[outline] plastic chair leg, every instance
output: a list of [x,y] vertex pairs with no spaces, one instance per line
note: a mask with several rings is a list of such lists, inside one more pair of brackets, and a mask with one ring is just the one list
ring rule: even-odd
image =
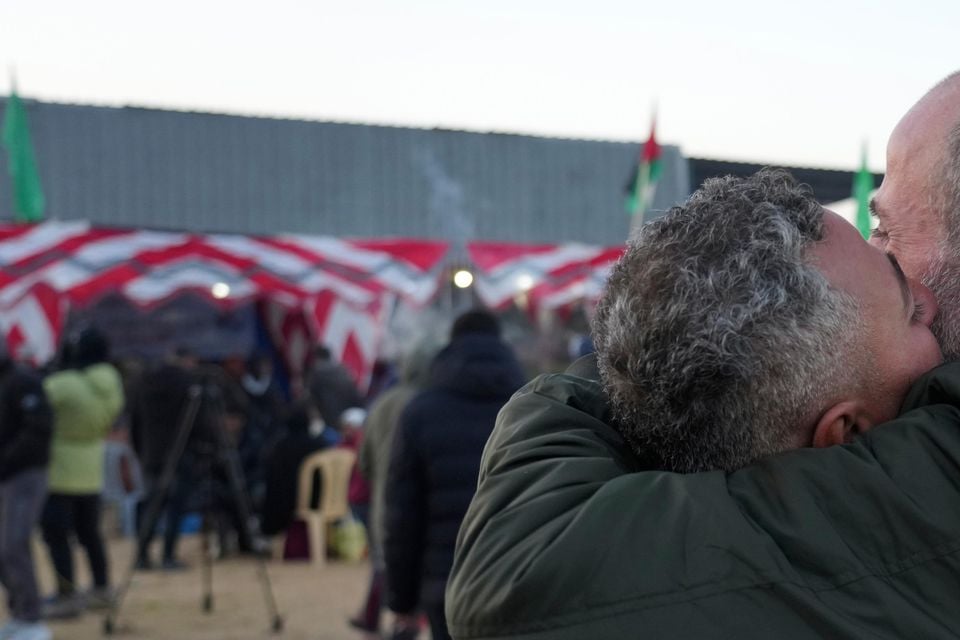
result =
[[326,559],[325,524],[322,518],[318,516],[311,515],[308,521],[308,530],[311,562],[317,566],[325,565]]

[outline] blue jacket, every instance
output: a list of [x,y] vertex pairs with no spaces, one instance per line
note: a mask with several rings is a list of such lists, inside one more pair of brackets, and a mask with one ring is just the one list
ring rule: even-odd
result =
[[522,370],[510,348],[493,335],[467,334],[454,339],[434,360],[428,388],[414,397],[403,412],[395,435],[387,478],[384,548],[387,580],[387,605],[397,613],[409,613],[421,605],[442,603],[446,582],[452,563],[457,533],[475,491],[483,448],[494,426],[499,410],[524,381]]

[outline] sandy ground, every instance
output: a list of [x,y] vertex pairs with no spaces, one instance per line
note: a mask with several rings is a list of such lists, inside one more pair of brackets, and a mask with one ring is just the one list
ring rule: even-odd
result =
[[[325,640],[369,640],[374,637],[352,631],[345,620],[357,610],[366,590],[369,571],[368,563],[348,564],[334,561],[319,569],[304,562],[267,561],[267,569],[285,626],[282,635],[273,636],[255,560],[244,558],[227,558],[213,564],[214,610],[208,614],[201,609],[203,586],[199,537],[187,535],[181,543],[181,554],[191,568],[180,572],[137,572],[122,608],[114,637],[121,639],[164,640],[242,640],[266,638]],[[88,612],[76,620],[50,623],[57,640],[88,640],[103,638],[103,617],[100,613]],[[131,549],[130,540],[112,539],[108,541],[112,575],[117,585],[129,564]],[[44,592],[51,593],[53,586],[53,577],[45,549],[38,542],[35,546],[35,558]],[[82,585],[89,584],[86,560],[77,553],[78,582]]]

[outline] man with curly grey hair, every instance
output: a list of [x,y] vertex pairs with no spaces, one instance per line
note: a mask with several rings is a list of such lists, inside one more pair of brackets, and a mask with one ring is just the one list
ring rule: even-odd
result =
[[[817,204],[809,192],[784,173],[764,172],[751,178],[708,181],[686,204],[644,228],[613,271],[594,323],[598,370],[583,361],[564,374],[542,376],[515,395],[502,411],[484,453],[477,491],[462,527],[447,592],[447,615],[453,638],[547,640],[638,637],[859,638],[945,637],[943,631],[960,628],[957,538],[960,526],[960,365],[940,366],[940,349],[930,329],[938,307],[928,288],[904,275],[895,257],[867,244],[852,226]],[[917,464],[916,449],[926,453],[925,464]],[[704,473],[656,473],[655,469]]]
[[809,444],[811,415],[819,414],[831,388],[850,394],[865,382],[855,369],[841,366],[846,359],[859,357],[860,316],[856,299],[832,286],[812,262],[814,245],[824,237],[824,212],[809,194],[783,173],[762,173],[747,180],[723,179],[710,181],[684,205],[642,229],[611,274],[593,326],[600,372],[623,436],[651,467],[687,472],[715,469],[735,470],[762,456]]
[[[648,467],[687,472],[717,469],[732,471],[762,457],[803,446],[836,444],[874,424],[894,417],[909,383],[940,362],[939,350],[928,329],[935,313],[929,292],[920,283],[905,281],[896,262],[867,247],[848,224],[821,208],[809,191],[783,172],[764,171],[748,179],[723,178],[709,181],[686,203],[641,230],[611,274],[593,326],[601,378],[622,435]],[[894,314],[898,347],[913,344],[911,363],[892,363],[878,327]],[[849,415],[843,428],[836,429],[830,407],[853,398],[862,401],[861,416]],[[860,263],[877,268],[867,276],[883,283],[877,290],[834,272],[857,269]],[[897,318],[899,284],[905,288],[904,298],[923,305],[923,318],[911,307]],[[885,374],[879,377],[867,374],[878,369]]]
[[[582,359],[566,372],[536,379],[507,403],[486,449],[477,494],[462,528],[447,594],[448,617],[455,639],[518,638],[525,640],[643,637],[846,639],[955,638],[960,627],[960,508],[960,363],[943,364],[917,379],[905,397],[899,385],[912,379],[917,365],[929,356],[923,334],[937,306],[926,297],[855,266],[872,260],[829,213],[823,216],[824,238],[808,246],[804,256],[836,290],[858,299],[859,330],[852,349],[836,348],[817,378],[794,378],[813,389],[812,419],[797,431],[800,442],[816,445],[844,442],[842,446],[803,447],[767,457],[755,436],[762,411],[778,410],[779,392],[760,392],[749,364],[730,369],[712,358],[715,350],[740,363],[758,361],[754,327],[764,325],[767,315],[727,314],[693,362],[702,362],[703,387],[726,407],[749,395],[742,422],[717,413],[718,423],[726,425],[715,440],[755,461],[738,470],[680,474],[650,470],[689,465],[693,440],[705,429],[719,429],[709,419],[710,406],[697,401],[696,367],[673,371],[674,382],[653,384],[652,392],[675,398],[669,415],[694,418],[686,427],[665,417],[638,416],[640,409],[625,400],[648,392],[630,383],[651,377],[638,362],[609,360],[606,386],[620,386],[618,409],[609,403],[594,362]],[[953,74],[925,95],[898,124],[888,146],[887,173],[872,205],[880,222],[870,243],[889,254],[889,266],[931,287],[940,307],[932,328],[948,361],[960,357],[960,74]],[[900,322],[883,322],[883,290],[902,297]],[[679,453],[639,451],[640,444],[656,438]],[[683,338],[665,334],[659,344],[691,354]],[[874,385],[845,400],[832,402],[865,379]],[[681,262],[678,271],[664,274],[668,282],[679,283],[689,267]],[[697,252],[715,236],[689,238]],[[714,459],[707,466],[726,469],[741,463]],[[743,293],[738,280],[715,289]],[[703,277],[701,290],[714,294],[710,277]],[[662,323],[671,324],[671,317],[654,308]],[[716,231],[738,234],[737,224]],[[894,412],[900,416],[872,429]],[[653,355],[673,364],[666,353]]]

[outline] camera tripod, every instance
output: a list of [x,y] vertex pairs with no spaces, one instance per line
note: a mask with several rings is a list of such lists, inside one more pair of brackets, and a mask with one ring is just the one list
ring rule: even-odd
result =
[[[203,540],[202,567],[203,593],[201,607],[206,614],[212,612],[214,607],[213,580],[213,560],[209,545],[214,507],[214,474],[218,466],[225,472],[230,498],[239,517],[240,525],[248,529],[250,517],[250,504],[246,493],[244,476],[235,448],[228,438],[223,424],[224,410],[219,391],[213,384],[205,382],[191,385],[188,391],[186,404],[181,414],[174,442],[165,464],[156,490],[148,503],[138,530],[137,540],[127,572],[103,622],[103,631],[106,636],[115,633],[117,620],[137,567],[139,551],[150,537],[157,523],[170,491],[180,463],[196,425],[201,408],[206,400],[213,412],[214,451],[205,457],[203,475],[210,493],[204,499],[202,536]],[[271,624],[272,633],[280,633],[283,629],[283,620],[278,611],[264,559],[258,552],[256,558],[258,575]],[[178,523],[167,522],[167,526],[177,526]],[[245,529],[249,539],[249,530]]]

